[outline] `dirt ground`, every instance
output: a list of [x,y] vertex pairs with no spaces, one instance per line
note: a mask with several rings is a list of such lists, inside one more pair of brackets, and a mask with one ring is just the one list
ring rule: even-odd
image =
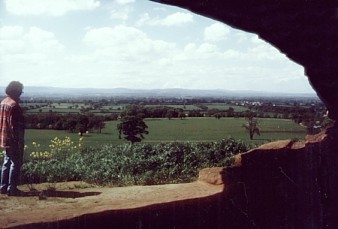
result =
[[217,194],[223,191],[223,185],[213,185],[198,181],[193,183],[144,186],[116,187],[98,187],[82,182],[71,182],[52,184],[37,184],[32,186],[24,185],[19,187],[22,191],[23,189],[25,196],[15,197],[4,195],[0,195],[0,228],[7,228],[35,223],[50,222],[61,220],[69,219],[87,214],[103,212],[109,210],[130,209],[142,207],[155,204],[198,198]]

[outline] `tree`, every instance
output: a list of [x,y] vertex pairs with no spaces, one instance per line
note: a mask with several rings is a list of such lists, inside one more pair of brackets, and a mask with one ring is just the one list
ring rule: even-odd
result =
[[220,119],[222,117],[222,113],[220,112],[216,113],[215,112],[214,116],[216,119]]
[[135,116],[125,116],[121,119],[121,123],[117,124],[117,128],[119,131],[119,136],[120,140],[123,133],[125,139],[129,141],[133,144],[136,142],[141,142],[144,138],[143,134],[147,134],[150,133],[146,130],[148,127],[145,123],[141,117]]
[[64,128],[68,130],[72,133],[75,131],[77,123],[77,121],[74,117],[70,116],[66,121],[64,124]]
[[174,110],[173,109],[169,109],[166,113],[165,117],[166,115],[166,119],[167,118],[170,120],[172,120],[170,119],[174,117]]
[[230,108],[226,111],[227,113],[227,117],[233,117],[234,115],[234,108],[232,107],[228,107]]
[[76,128],[79,132],[81,136],[88,130],[88,126],[89,120],[87,116],[85,115],[78,115],[77,117],[77,121]]
[[185,114],[182,112],[181,111],[178,115],[178,118],[182,119],[181,120],[185,118]]
[[96,129],[97,131],[97,133],[101,133],[102,130],[105,126],[104,117],[100,116],[90,115],[89,118],[88,129]]
[[255,113],[253,112],[248,112],[248,113],[245,118],[247,122],[247,123],[242,125],[247,131],[249,133],[250,139],[251,141],[253,138],[254,134],[256,134],[260,136],[260,130],[258,126],[259,125],[258,121],[259,120],[255,118]]

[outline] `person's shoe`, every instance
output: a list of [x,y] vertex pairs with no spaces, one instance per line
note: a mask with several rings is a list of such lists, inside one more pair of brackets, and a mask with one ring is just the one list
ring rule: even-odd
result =
[[8,191],[7,195],[10,196],[23,196],[23,192],[20,190],[16,188],[14,189],[12,189]]
[[8,194],[7,190],[0,190],[0,194]]

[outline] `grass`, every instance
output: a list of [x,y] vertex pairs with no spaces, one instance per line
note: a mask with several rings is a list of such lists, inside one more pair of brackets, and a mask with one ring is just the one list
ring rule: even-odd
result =
[[230,137],[237,139],[240,139],[247,142],[260,144],[269,141],[285,139],[297,138],[301,139],[305,137],[306,131],[304,128],[296,124],[290,120],[278,119],[261,119],[260,123],[261,131],[261,136],[255,136],[253,141],[250,140],[248,135],[242,126],[246,121],[242,118],[223,118],[219,119],[213,118],[190,118],[192,119],[174,120],[160,119],[148,120],[147,123],[150,134],[146,137],[145,142],[177,141],[214,141]]
[[[186,111],[195,110],[201,110],[200,108],[194,105],[167,105],[169,104],[163,106],[169,107],[175,109],[182,109]],[[161,105],[146,105],[146,107],[158,107]]]
[[235,112],[240,112],[248,110],[248,108],[246,107],[234,105],[227,105],[223,103],[213,103],[209,104],[204,104],[208,107],[209,111],[211,109],[217,109],[223,111],[227,110],[231,107],[233,108]]
[[[242,118],[223,118],[219,119],[213,118],[188,118],[183,120],[177,119],[145,119],[150,134],[145,135],[144,143],[153,143],[179,141],[186,141],[195,142],[200,141],[204,142],[209,141],[215,141],[231,137],[240,140],[258,145],[270,141],[285,139],[304,139],[306,132],[305,128],[298,125],[290,120],[278,119],[260,119],[261,136],[254,136],[254,140],[250,140],[248,135],[242,126],[246,121]],[[31,142],[40,143],[43,150],[48,149],[51,139],[57,137],[61,139],[68,135],[75,143],[79,140],[80,136],[76,133],[71,133],[64,131],[27,129],[26,132],[25,142],[28,147],[26,151],[31,152],[35,150]],[[118,132],[116,126],[120,121],[111,121],[106,123],[106,127],[103,129],[101,134],[93,133],[85,134],[83,141],[85,146],[97,146],[105,144],[111,144],[118,145],[126,141],[118,138]]]

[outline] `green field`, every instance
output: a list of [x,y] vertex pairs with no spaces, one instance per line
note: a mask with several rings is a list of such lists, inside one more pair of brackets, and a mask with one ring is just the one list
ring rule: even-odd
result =
[[246,121],[242,118],[223,118],[219,119],[211,118],[190,118],[192,119],[174,120],[160,119],[148,120],[147,123],[150,133],[146,138],[145,142],[177,141],[214,141],[230,137],[259,144],[267,141],[292,138],[304,138],[306,132],[304,128],[296,124],[290,120],[276,119],[261,119],[260,123],[261,131],[261,136],[255,136],[254,140],[250,141],[249,136],[245,131],[243,127],[241,127]]
[[209,110],[212,109],[217,109],[222,111],[229,110],[230,106],[231,107],[233,108],[235,112],[240,112],[248,110],[248,108],[246,107],[233,105],[229,105],[222,103],[213,103],[209,104],[203,104],[207,106]]
[[[118,113],[122,112],[128,104],[112,105],[103,106],[95,110],[88,105],[81,103],[53,103],[49,104],[45,103],[27,103],[22,106],[28,108],[27,113],[47,113],[51,112],[58,113],[79,113],[81,109],[90,108],[92,113],[112,113],[110,112]],[[217,109],[221,111],[225,111],[232,107],[235,112],[242,112],[247,110],[248,108],[242,106],[232,105],[228,105],[224,103],[206,103],[202,105],[205,105],[209,110],[213,109]],[[202,111],[202,109],[196,105],[174,105],[168,104],[163,106],[169,107],[175,109],[181,109],[185,111],[191,111],[195,110]],[[149,108],[154,107],[159,107],[159,105],[145,105]]]
[[[274,140],[287,139],[304,139],[306,132],[305,128],[301,127],[290,120],[278,119],[260,119],[261,136],[255,136],[253,140],[249,140],[249,137],[242,126],[246,121],[242,118],[223,118],[219,119],[211,118],[189,118],[185,119],[145,119],[147,126],[148,124],[149,135],[145,135],[144,143],[152,143],[176,141],[215,141],[231,137],[255,144],[260,144]],[[31,142],[36,142],[41,144],[41,149],[48,149],[51,139],[57,137],[62,139],[67,135],[76,143],[80,137],[77,133],[71,133],[64,131],[27,129],[25,142],[28,147],[26,151],[29,153],[35,150]],[[118,133],[116,126],[119,121],[111,121],[106,123],[106,127],[101,134],[93,133],[85,134],[83,139],[85,146],[98,146],[104,144],[119,144],[126,141],[122,139],[118,139]]]

